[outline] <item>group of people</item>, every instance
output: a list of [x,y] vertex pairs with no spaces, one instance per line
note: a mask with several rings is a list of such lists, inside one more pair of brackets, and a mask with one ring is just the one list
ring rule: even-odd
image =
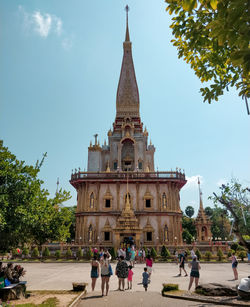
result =
[[24,276],[25,273],[24,268],[19,265],[15,265],[14,267],[13,263],[8,263],[6,267],[4,267],[2,262],[0,262],[0,287],[9,286],[7,285],[18,283],[20,279],[21,276]]
[[[94,291],[96,284],[97,279],[101,274],[101,285],[102,297],[104,294],[108,295],[109,287],[109,280],[113,273],[112,267],[110,263],[111,259],[111,256],[108,250],[100,252],[98,260],[98,254],[95,253],[93,258],[91,262],[91,267],[92,291]],[[118,279],[118,291],[125,291],[125,281],[127,278],[127,290],[132,289],[133,271],[133,266],[135,259],[135,255],[133,247],[131,247],[130,258],[126,258],[125,252],[122,248],[118,252],[118,261],[115,270],[115,274]],[[148,287],[148,286],[152,272],[153,260],[149,253],[146,259],[146,266],[142,274],[142,284],[146,292]],[[129,260],[130,265],[126,264]]]

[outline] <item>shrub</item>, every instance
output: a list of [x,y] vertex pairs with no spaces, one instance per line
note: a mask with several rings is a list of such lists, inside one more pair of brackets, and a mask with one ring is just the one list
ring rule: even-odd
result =
[[201,257],[201,253],[198,248],[195,252],[196,255],[199,261],[200,261]]
[[12,249],[11,253],[13,258],[17,256],[18,254],[17,249],[15,248],[13,249]]
[[83,257],[83,253],[81,247],[79,247],[77,251],[77,258],[80,259]]
[[27,256],[29,253],[29,249],[26,247],[24,247],[22,251],[22,255]]
[[154,247],[152,247],[151,252],[151,256],[155,261],[156,256],[157,258],[157,253]]
[[218,261],[222,261],[224,257],[224,255],[221,249],[219,248],[217,252],[218,260]]
[[237,254],[240,259],[241,257],[242,262],[243,261],[245,260],[243,259],[247,257],[247,254],[245,250],[242,250],[237,253]]
[[67,251],[66,252],[66,257],[67,259],[71,257],[72,257],[72,252],[70,248],[68,247]]
[[212,253],[210,251],[206,251],[205,254],[205,259],[208,261],[210,261],[212,257]]
[[43,251],[42,255],[45,259],[46,258],[50,256],[50,252],[47,246]]
[[91,248],[90,246],[87,250],[86,255],[87,259],[89,259],[89,260],[93,258],[93,253]]
[[164,246],[166,245],[163,245],[161,251],[161,257],[165,260],[170,257],[170,253],[169,250]]
[[164,292],[171,291],[175,291],[179,290],[179,288],[178,284],[163,284],[162,294],[164,294]]
[[231,248],[232,250],[237,251],[238,247],[239,249],[239,244],[237,242],[233,242],[235,243],[232,243]]
[[241,250],[245,251],[245,248],[243,246],[239,245],[237,251],[243,251]]
[[113,246],[110,251],[110,256],[111,254],[112,259],[116,259],[117,257],[117,253],[115,248]]
[[32,257],[34,258],[38,258],[39,256],[39,251],[37,247],[35,247],[32,251]]
[[228,259],[229,258],[231,257],[234,252],[235,254],[235,250],[231,249],[229,249],[227,255]]
[[56,250],[55,255],[56,259],[59,259],[61,256],[61,251],[60,250]]

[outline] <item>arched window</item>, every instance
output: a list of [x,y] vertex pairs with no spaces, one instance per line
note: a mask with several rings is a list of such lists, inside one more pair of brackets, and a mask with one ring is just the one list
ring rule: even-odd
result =
[[168,241],[168,229],[167,225],[165,225],[164,230],[164,242]]
[[90,196],[90,205],[89,203],[90,208],[94,208],[94,193],[92,192]]
[[162,196],[162,206],[163,208],[167,208],[167,198],[165,192],[164,192]]
[[89,242],[93,241],[93,229],[91,223],[88,230],[88,240]]

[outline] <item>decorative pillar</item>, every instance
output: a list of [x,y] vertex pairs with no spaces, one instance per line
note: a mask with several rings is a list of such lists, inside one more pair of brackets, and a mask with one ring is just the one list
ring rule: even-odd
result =
[[133,144],[134,148],[134,169],[135,171],[138,170],[138,147],[137,143],[135,143]]
[[86,184],[85,192],[84,207],[84,211],[88,211],[88,203],[87,205],[88,197],[88,191],[89,185],[87,181]]
[[121,163],[121,156],[122,144],[120,143],[118,143],[118,170],[121,171],[122,170]]
[[100,184],[98,181],[97,186],[97,201],[96,210],[99,211],[100,209],[100,203],[99,199],[100,197],[99,196],[100,192],[99,194],[100,190]]
[[157,204],[157,210],[160,211],[161,211],[160,196],[160,186],[158,181],[156,184],[156,192],[157,200],[156,198]]
[[139,211],[139,188],[140,186],[138,182],[136,182],[136,211]]
[[120,211],[120,184],[118,181],[116,184],[117,199],[117,210]]

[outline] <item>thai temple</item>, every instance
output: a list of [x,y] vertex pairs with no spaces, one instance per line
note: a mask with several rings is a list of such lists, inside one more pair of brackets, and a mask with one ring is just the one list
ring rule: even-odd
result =
[[[178,168],[174,171],[155,171],[154,155],[156,148],[148,139],[148,132],[142,122],[140,114],[140,100],[132,54],[132,44],[130,37],[128,22],[128,7],[126,7],[126,23],[125,40],[123,44],[123,56],[116,96],[116,115],[112,128],[107,132],[108,142],[101,145],[96,133],[93,145],[91,141],[88,150],[88,163],[86,172],[76,171],[72,173],[70,182],[77,192],[76,235],[75,242],[83,246],[90,246],[117,247],[125,243],[134,243],[137,247],[144,246],[179,246],[183,244],[182,237],[182,214],[180,206],[180,191],[186,182],[184,171]],[[199,237],[209,235],[202,227],[199,231]],[[203,219],[203,212],[200,207],[199,219]],[[201,224],[197,218],[197,227]]]

